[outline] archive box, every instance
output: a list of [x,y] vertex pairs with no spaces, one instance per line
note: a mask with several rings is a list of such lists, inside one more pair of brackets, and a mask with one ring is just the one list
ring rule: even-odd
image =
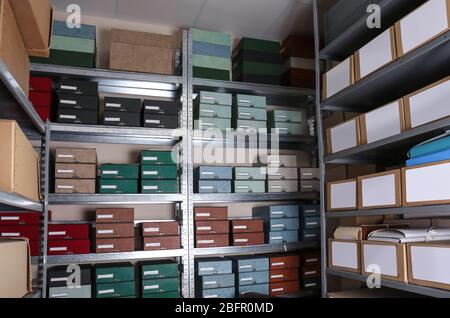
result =
[[336,153],[348,149],[353,148],[361,144],[360,139],[360,122],[358,117],[355,118],[328,129],[327,129],[326,133],[327,139],[327,152],[330,154]]
[[270,257],[269,263],[270,265],[270,271],[274,270],[285,269],[294,268],[298,268],[300,264],[300,257],[297,255],[286,255],[284,256],[278,256]]
[[346,180],[334,182],[327,182],[327,211],[355,210],[358,208],[357,181],[356,179],[349,179],[351,180]]
[[69,163],[96,164],[97,162],[96,149],[64,148],[56,148],[55,155],[55,162],[60,163]]
[[268,155],[266,161],[267,159],[267,165],[271,168],[277,168],[294,167],[296,168],[298,164],[296,155]]
[[135,269],[131,263],[118,263],[116,264],[106,264],[96,265],[94,269],[95,280],[96,284],[115,283],[130,281],[135,281]]
[[290,218],[299,218],[299,205],[276,205],[272,206],[257,207],[253,208],[253,217],[265,219],[269,219]]
[[96,253],[110,253],[133,252],[135,249],[135,241],[134,237],[130,238],[125,238],[103,239],[96,239]]
[[290,269],[274,270],[270,271],[270,283],[275,283],[279,282],[292,281],[299,280],[299,273],[298,269],[293,268],[295,269]]
[[195,207],[194,210],[194,220],[197,221],[208,221],[227,220],[228,218],[228,208],[226,207]]
[[328,252],[329,262],[329,267],[352,272],[361,273],[361,241],[339,240],[330,239],[329,242]]
[[232,274],[232,260],[223,259],[219,258],[212,258],[210,259],[197,260],[195,263],[196,267],[196,272],[198,276],[210,275],[225,274]]
[[250,293],[254,294],[265,295],[269,295],[269,284],[256,284],[254,285],[242,285],[237,288],[240,298],[245,298],[245,295]]
[[229,234],[227,233],[225,234],[214,234],[200,235],[196,235],[196,247],[199,248],[222,247],[226,247],[229,246]]
[[134,223],[134,209],[130,208],[107,208],[103,209],[96,209],[96,223]]
[[324,100],[338,93],[344,89],[354,84],[355,81],[354,76],[354,60],[352,55],[345,60],[323,75],[323,92],[322,99]]
[[134,237],[135,234],[134,223],[115,223],[117,224],[111,223],[106,224],[99,223],[101,224],[96,224],[96,238],[121,238]]
[[234,287],[235,285],[235,274],[224,274],[220,275],[215,275],[199,276],[198,278],[201,288],[201,289],[205,290],[210,289],[225,288]]
[[144,237],[144,241],[143,243],[144,247],[144,251],[163,250],[169,250],[180,249],[181,243],[180,236],[160,236],[158,237]]
[[141,112],[142,102],[140,99],[130,98],[108,97],[104,97],[104,111],[113,112],[122,112],[135,113],[139,113]]
[[[48,270],[48,283],[49,287],[63,287],[67,286],[68,279],[72,273],[67,271],[67,266],[62,265],[60,266],[53,267]],[[80,285],[91,285],[91,265],[80,265]]]
[[260,232],[258,233],[233,233],[233,237],[232,242],[233,240],[233,246],[244,246],[259,245],[263,245],[264,243],[264,232]]
[[298,169],[296,168],[268,168],[267,171],[267,176],[269,180],[294,180],[298,179]]
[[295,230],[296,231],[281,231],[269,232],[268,238],[267,239],[267,243],[270,244],[280,244],[298,242],[299,240],[299,231]]
[[359,209],[390,208],[402,206],[401,177],[401,170],[392,170],[389,171],[358,177],[358,205]]
[[195,234],[198,235],[223,234],[228,234],[230,231],[229,221],[196,221],[195,224]]
[[90,285],[82,285],[77,288],[71,288],[66,286],[56,287],[50,287],[48,293],[48,297],[51,298],[55,298],[62,299],[66,298],[77,299],[88,299],[92,298],[92,296],[91,292],[92,286]]
[[300,227],[300,223],[298,218],[280,218],[276,219],[274,218],[266,221],[266,224],[265,222],[267,232],[286,231],[292,231],[296,230],[298,231]]
[[162,221],[156,222],[143,222],[141,225],[142,232],[142,236],[146,237],[163,236],[176,236],[180,235],[180,229],[178,221]]
[[268,192],[271,193],[279,193],[283,192],[288,193],[295,193],[299,191],[299,185],[297,180],[271,180],[269,181],[268,182]]
[[162,279],[158,278],[159,279],[147,280],[142,281],[142,293],[145,294],[160,294],[170,292],[179,292],[180,288],[180,280],[177,278],[166,278]]
[[259,271],[249,272],[239,273],[239,276],[238,280],[239,282],[239,286],[252,285],[266,284],[269,283],[269,272],[268,270],[266,271]]
[[179,278],[179,270],[177,262],[158,261],[156,262],[140,262],[141,276],[141,280],[149,280],[165,278]]
[[232,220],[231,223],[231,228],[233,233],[239,233],[258,232],[262,232],[264,231],[263,224],[263,220],[254,220],[249,219],[245,220]]
[[238,273],[250,272],[267,271],[269,270],[269,258],[267,257],[255,256],[251,257],[247,256],[242,256],[240,257],[236,257],[234,260],[234,266]]
[[55,193],[60,194],[95,194],[96,187],[96,183],[95,179],[91,180],[92,179],[55,179]]
[[300,290],[300,285],[299,281],[292,281],[288,282],[274,283],[270,284],[270,296],[274,296],[290,294],[295,294],[299,292]]
[[0,277],[0,298],[20,298],[26,295],[27,293],[32,291],[32,283],[30,259],[28,240],[22,239],[21,240],[15,239],[2,239],[0,242],[0,254],[2,255],[2,259],[0,263],[0,270],[2,274]]

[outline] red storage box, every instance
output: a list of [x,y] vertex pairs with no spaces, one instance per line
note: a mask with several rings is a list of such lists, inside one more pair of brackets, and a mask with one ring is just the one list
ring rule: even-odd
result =
[[11,225],[40,225],[42,221],[42,214],[37,212],[1,212],[0,215],[0,226]]
[[90,228],[89,224],[50,224],[48,227],[48,241],[59,240],[82,239],[89,239],[89,228]]
[[59,241],[48,241],[48,255],[62,255],[83,254],[90,254],[90,240],[61,240]]
[[46,92],[50,93],[52,89],[52,82],[51,78],[39,77],[30,77],[30,92],[34,91],[41,92]]
[[42,120],[47,121],[49,118],[50,120],[50,108],[42,107],[35,107],[36,110],[38,114],[41,118]]
[[30,255],[33,256],[39,256],[40,254],[40,241],[29,241],[30,249]]
[[51,105],[51,93],[41,92],[30,92],[29,95],[29,99],[33,106],[38,107],[45,107],[49,108]]
[[40,240],[40,236],[41,230],[40,226],[36,225],[12,225],[8,226],[0,226],[0,237],[7,238],[16,238],[23,237],[27,238],[31,241],[36,241]]

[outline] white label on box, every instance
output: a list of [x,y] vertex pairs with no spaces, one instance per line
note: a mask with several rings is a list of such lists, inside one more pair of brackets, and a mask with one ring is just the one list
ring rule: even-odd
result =
[[280,185],[271,185],[270,188],[273,189],[282,189],[282,186]]
[[75,91],[79,88],[76,86],[71,86],[65,85],[61,85],[60,88],[64,90],[71,90]]
[[246,278],[242,278],[239,280],[243,282],[246,281],[252,281],[255,279],[252,277],[248,277]]
[[150,271],[144,271],[144,276],[149,275],[159,275],[160,271],[158,270],[152,270]]
[[204,267],[200,268],[200,271],[213,271],[216,269],[213,267]]
[[107,294],[114,293],[115,291],[115,289],[109,289],[105,290],[100,290],[99,289],[98,294]]
[[356,124],[356,119],[352,120],[331,128],[330,135],[331,133],[331,143],[332,153],[334,153],[358,146],[357,137],[357,133],[358,135]]
[[313,262],[317,262],[319,260],[317,258],[314,258],[310,259],[306,259],[306,262],[309,263]]
[[60,115],[59,118],[62,119],[76,119],[76,116],[74,115]]
[[16,221],[20,220],[20,217],[16,216],[2,216],[1,218],[0,216],[0,220],[3,221]]
[[331,261],[333,266],[336,266],[345,268],[358,269],[358,244],[353,242],[342,242],[332,241],[331,245],[332,253],[332,259]]
[[248,173],[237,173],[238,176],[247,176],[250,174]]
[[276,262],[272,263],[272,266],[284,266],[285,263],[283,262]]
[[352,181],[348,182],[335,184],[330,185],[330,206],[332,209],[351,208],[356,208],[357,192],[357,181]]
[[212,294],[210,295],[206,295],[203,297],[207,299],[210,298],[218,298],[218,295],[216,294]]
[[283,224],[275,224],[271,225],[272,228],[276,228],[283,227],[283,229],[285,225]]
[[214,101],[216,100],[216,98],[211,96],[202,96],[201,99],[211,101],[211,100]]
[[144,228],[144,232],[147,233],[152,233],[159,232],[160,230],[160,228],[157,228],[151,227],[149,228]]
[[214,189],[214,186],[202,186],[199,188],[206,190],[210,190]]
[[196,228],[198,229],[196,230],[201,231],[209,231],[213,228],[210,226],[200,226]]
[[69,296],[69,294],[67,293],[60,293],[58,294],[51,294],[51,298],[61,298]]
[[408,203],[417,202],[422,202],[442,200],[450,200],[450,188],[447,181],[450,180],[450,163],[444,163],[436,165],[428,166],[406,170],[405,182],[406,192],[406,200]]
[[57,185],[57,189],[74,189],[74,186],[68,185]]
[[306,275],[310,275],[315,274],[318,272],[316,271],[310,271],[303,273]]
[[393,61],[392,50],[391,33],[391,29],[388,29],[382,33],[359,50],[361,79],[362,78],[390,62]]
[[218,285],[218,282],[216,281],[206,281],[205,280],[204,285]]
[[208,113],[216,113],[214,110],[202,109],[201,112]]
[[284,278],[284,275],[282,274],[278,275],[271,275],[272,280],[273,279]]
[[305,234],[304,237],[307,238],[316,237],[316,235],[314,234]]
[[302,173],[303,176],[313,176],[313,173]]
[[239,115],[244,116],[251,116],[251,113],[244,112],[240,112]]
[[106,244],[104,245],[98,245],[97,248],[100,249],[112,249],[114,248],[114,244]]
[[69,249],[66,247],[51,247],[48,249],[52,252],[55,252],[66,251]]
[[97,275],[97,278],[100,279],[110,279],[114,278],[114,274],[104,274],[102,275]]
[[249,186],[237,186],[237,189],[249,189]]
[[76,101],[70,100],[60,100],[61,105],[62,104],[66,104],[75,105],[78,103]]
[[243,225],[244,226],[233,226],[234,229],[247,229],[247,226]]
[[350,76],[351,72],[351,57],[345,60],[326,73],[326,98],[334,95],[345,88],[351,85],[351,80]]
[[203,171],[205,172],[201,172],[201,175],[214,175],[214,172],[213,172]]
[[108,107],[119,108],[123,105],[116,103],[106,103],[105,105]]
[[146,161],[157,161],[158,159],[158,157],[143,157],[143,160]]
[[214,240],[198,240],[198,243],[201,244],[212,244],[216,241]]
[[104,189],[116,189],[119,187],[116,185],[102,185],[101,188]]
[[109,219],[113,218],[113,215],[111,214],[104,214],[102,215],[97,215],[97,219]]
[[145,106],[145,110],[154,110],[159,111],[160,109],[160,107],[158,106]]
[[161,246],[161,242],[156,242],[154,243],[145,243],[145,246],[148,247],[159,247]]
[[159,188],[159,186],[143,186],[143,189],[146,190],[158,190]]
[[158,285],[147,285],[149,286],[144,286],[144,290],[151,290],[158,289],[161,287]]
[[281,215],[285,212],[283,211],[272,211],[271,214],[274,215]]
[[210,217],[210,213],[196,213],[196,216],[199,217]]
[[306,284],[303,286],[308,287],[312,287],[316,286],[316,283],[308,283],[310,284]]
[[70,154],[58,154],[57,157],[60,158],[74,158],[74,155]]
[[20,237],[20,233],[5,232],[0,234],[2,235],[0,236],[5,237]]
[[106,170],[105,170],[101,172],[103,173],[101,174],[110,175],[118,175],[118,171]]
[[372,207],[388,205],[396,205],[396,178],[394,174],[390,174],[383,176],[375,177],[367,179],[363,179],[361,188],[362,194],[362,207]]
[[304,213],[313,213],[317,212],[317,210],[304,210]]
[[158,175],[158,171],[144,171],[143,175],[144,174],[145,175]]
[[69,279],[66,277],[63,277],[59,278],[51,278],[50,281],[53,282],[61,282],[66,281]]
[[114,230],[110,229],[112,230],[97,230],[97,234],[113,234],[114,232]]
[[160,124],[161,121],[159,120],[153,120],[147,119],[144,121],[148,124]]
[[450,262],[450,249],[446,247],[420,246],[411,246],[411,254],[410,252],[412,277],[413,279],[444,284],[450,284],[449,266]]
[[58,173],[72,173],[75,171],[72,169],[69,169],[65,170],[57,170]]
[[367,142],[370,143],[384,139],[401,133],[401,121],[399,107],[399,102],[397,101],[387,105],[374,110],[365,114],[365,119],[367,138]]
[[272,289],[272,292],[277,292],[284,291],[284,288],[276,288]]
[[371,265],[375,265],[379,267],[382,275],[394,276],[395,278],[398,274],[397,267],[397,250],[396,246],[392,245],[383,245],[363,244],[363,256],[365,267],[365,272],[372,272],[368,270]]
[[302,185],[302,188],[309,189],[313,188],[313,186],[311,185]]
[[234,239],[235,243],[244,243],[248,242],[248,239],[235,239],[235,241]]
[[117,117],[106,117],[105,116],[104,121],[109,122],[120,122],[121,120],[121,118]]
[[273,240],[280,240],[284,238],[281,236],[275,236],[270,238]]
[[57,236],[66,235],[66,231],[52,231],[51,233],[50,231],[48,235],[51,236]]
[[305,224],[309,226],[314,225],[318,225],[318,222],[308,222]]
[[242,265],[238,267],[240,268],[238,269],[250,269],[254,267],[251,265]]

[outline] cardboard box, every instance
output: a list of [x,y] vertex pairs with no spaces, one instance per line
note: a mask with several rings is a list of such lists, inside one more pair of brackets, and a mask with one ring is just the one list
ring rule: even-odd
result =
[[96,242],[96,253],[114,253],[129,252],[133,252],[135,249],[135,239],[133,238],[119,238],[115,239],[97,239]]
[[67,148],[56,148],[55,153],[55,163],[75,163],[92,164],[96,164],[97,162],[96,149],[89,149]]
[[328,154],[331,154],[355,147],[361,144],[360,127],[360,122],[358,116],[356,118],[349,120],[334,127],[327,129],[326,133],[327,143],[327,150]]
[[274,283],[270,284],[270,296],[275,296],[289,294],[294,294],[299,292],[300,290],[300,285],[299,281],[292,281],[288,282]]
[[180,249],[181,243],[180,236],[163,236],[159,237],[145,237],[143,243],[144,247],[144,251],[161,250],[163,250]]
[[446,242],[439,242],[434,243],[413,243],[407,244],[408,279],[409,283],[436,288],[450,290],[450,284],[448,272],[450,255],[450,245]]
[[48,255],[63,255],[86,254],[90,254],[90,242],[89,238],[84,240],[62,240],[54,241],[52,240],[48,242]]
[[361,241],[337,240],[329,239],[328,253],[329,267],[334,268],[341,270],[353,272],[357,273],[361,273]]
[[346,180],[334,182],[327,182],[327,211],[335,211],[356,210],[358,207],[358,194],[357,179],[353,179],[349,180]]
[[381,107],[360,116],[359,123],[360,121],[361,144],[366,144],[385,139],[392,136],[397,135],[406,130],[406,126],[404,113],[403,100],[399,100]]
[[270,265],[270,270],[288,269],[293,268],[299,268],[300,261],[300,257],[297,255],[288,255],[284,256],[276,256],[270,257],[269,263]]
[[404,97],[405,118],[406,124],[406,128],[409,129],[415,128],[428,123],[450,116],[450,111],[449,107],[446,107],[448,101],[450,97],[450,76],[449,76],[424,88]]
[[55,179],[55,193],[60,194],[96,194],[96,179]]
[[450,204],[450,188],[448,185],[448,180],[450,180],[450,161],[443,161],[437,163],[427,164],[402,169],[402,176],[403,206],[419,206],[441,204]]
[[348,226],[340,226],[335,230],[333,235],[334,239],[345,240],[366,240],[369,233],[376,230],[388,229],[389,226],[386,224],[376,224],[372,225],[368,225]]
[[105,209],[96,209],[96,223],[134,223],[134,208],[107,208]]
[[176,221],[171,221],[167,222],[163,221],[165,222],[148,222],[142,223],[142,234],[144,237],[167,236],[176,236],[180,235],[180,227],[178,222]]
[[10,3],[16,18],[17,23],[29,56],[48,57],[49,55],[50,41],[51,36],[53,7],[50,0],[28,0],[16,1],[12,0]]
[[29,247],[28,240],[24,239],[19,240],[13,239],[0,239],[0,253],[1,257],[0,268],[1,275],[0,276],[0,298],[21,298],[31,291],[32,278]]
[[96,225],[96,238],[129,238],[135,236],[135,232],[134,223],[120,223],[112,224],[100,223]]
[[270,283],[275,283],[279,282],[292,281],[299,280],[299,273],[298,269],[294,268],[292,269],[271,270],[269,278],[270,278]]
[[321,268],[320,264],[315,264],[317,265],[304,266],[300,269],[300,273],[302,277],[302,280],[313,278],[319,278],[321,274]]
[[195,234],[198,235],[223,234],[228,234],[230,231],[229,221],[196,221],[195,224]]
[[233,246],[244,246],[259,245],[263,245],[265,241],[264,238],[264,232],[260,232],[258,233],[233,233]]
[[390,171],[364,176],[358,178],[358,208],[361,209],[385,208],[396,207],[400,207],[402,203],[401,170],[392,170]]
[[397,58],[395,34],[395,29],[392,27],[382,33],[356,52],[354,56],[355,66],[355,80],[357,81],[375,72],[393,61]]
[[[267,182],[267,188],[269,193],[294,193],[299,192],[299,185],[297,180],[271,180]],[[307,191],[310,191],[309,187]]]
[[354,61],[353,56],[351,56],[345,60],[323,75],[323,86],[322,99],[324,100],[336,94],[346,88],[354,84],[355,80],[354,71]]
[[301,180],[300,183],[300,192],[320,192],[320,181],[318,180]]
[[407,282],[406,244],[369,241],[363,241],[361,244],[361,254],[362,270],[363,274],[369,275],[373,274],[373,270],[369,270],[372,265],[376,266],[381,272],[381,278],[384,279]]
[[64,164],[57,163],[55,166],[55,178],[68,179],[95,179],[97,175],[97,168],[95,164]]
[[264,231],[263,220],[232,220],[231,223],[231,228],[233,233],[239,233],[258,232],[262,232]]
[[433,1],[428,1],[395,24],[396,38],[398,56],[401,57],[406,54],[427,43],[449,30],[450,22],[450,0],[431,0]]
[[9,120],[0,120],[0,152],[3,154],[0,157],[0,165],[3,169],[0,169],[0,189],[3,191],[20,195],[35,201],[40,201],[39,162],[38,155],[29,141],[20,128],[17,122]]
[[228,208],[226,207],[195,207],[194,210],[194,220],[197,221],[210,221],[223,220],[227,220],[228,218]]
[[30,240],[31,241],[36,241],[40,240],[41,229],[40,226],[34,225],[25,226],[21,225],[10,225],[6,226],[0,226],[0,237],[13,238],[26,238]]
[[227,234],[215,234],[213,235],[196,235],[196,247],[199,248],[222,247],[226,247],[229,246],[229,235]]
[[279,168],[279,167],[283,168],[288,167],[292,167],[297,168],[298,164],[297,157],[296,155],[268,155],[266,161],[267,165],[271,168]]
[[42,221],[42,213],[38,212],[29,212],[22,211],[18,212],[0,212],[0,225],[41,225]]
[[29,92],[29,60],[15,16],[9,1],[7,0],[0,0],[0,58],[3,62],[8,70],[21,88],[25,96],[28,96]]
[[64,240],[85,239],[89,239],[90,224],[48,224],[48,240]]

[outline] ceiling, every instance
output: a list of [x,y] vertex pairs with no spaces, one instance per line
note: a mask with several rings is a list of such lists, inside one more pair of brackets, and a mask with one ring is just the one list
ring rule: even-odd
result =
[[246,36],[280,41],[290,34],[313,35],[312,0],[94,0],[52,0],[58,11],[65,11],[69,4],[76,3],[80,5],[82,14],[120,20],[181,28],[193,27],[230,33],[238,37]]

